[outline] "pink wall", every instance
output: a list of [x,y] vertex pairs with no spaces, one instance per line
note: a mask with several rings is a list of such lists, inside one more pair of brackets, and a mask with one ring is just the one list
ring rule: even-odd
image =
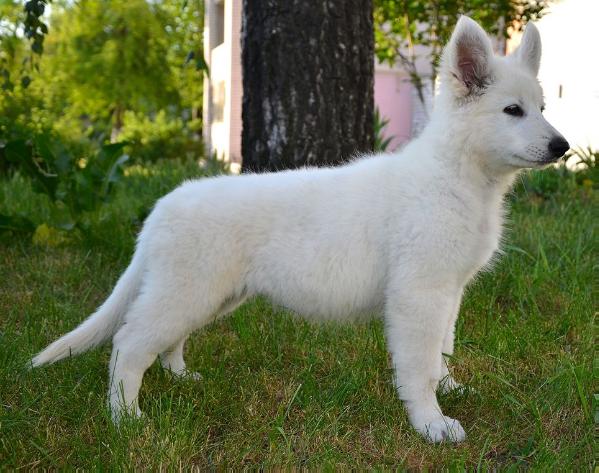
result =
[[375,105],[377,107],[382,118],[389,120],[388,124],[383,130],[384,137],[393,137],[387,151],[392,151],[401,144],[409,140],[411,136],[412,106],[412,86],[405,75],[395,70],[375,70],[375,85],[374,89]]

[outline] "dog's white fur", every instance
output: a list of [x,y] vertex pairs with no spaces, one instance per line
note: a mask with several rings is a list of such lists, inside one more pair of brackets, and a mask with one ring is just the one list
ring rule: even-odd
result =
[[[131,263],[104,304],[80,326],[45,349],[32,360],[36,366],[82,352],[113,336],[109,397],[115,420],[126,410],[139,415],[137,399],[144,372],[159,355],[162,365],[178,374],[187,373],[182,354],[184,341],[190,332],[233,310],[247,298],[260,294],[307,317],[347,319],[356,314],[383,312],[399,395],[405,404],[413,427],[430,441],[463,440],[466,434],[458,421],[442,415],[435,392],[441,380],[444,390],[459,386],[450,376],[443,355],[453,354],[454,327],[464,286],[492,259],[502,234],[503,198],[519,169],[544,165],[556,157],[548,153],[548,141],[559,134],[541,116],[542,92],[537,80],[541,45],[537,29],[529,23],[519,50],[510,57],[494,57],[488,36],[474,21],[462,16],[443,55],[441,71],[442,84],[432,119],[422,135],[398,153],[366,157],[333,169],[305,169],[268,174],[221,177],[188,182],[160,200],[144,225]],[[523,117],[509,116],[502,109],[516,103],[526,112]]]

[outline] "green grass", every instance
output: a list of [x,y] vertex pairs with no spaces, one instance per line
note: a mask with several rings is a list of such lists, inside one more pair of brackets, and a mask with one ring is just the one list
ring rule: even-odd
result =
[[[363,467],[376,466],[482,468],[590,469],[594,463],[593,344],[593,281],[597,258],[596,229],[597,194],[583,177],[551,171],[526,177],[514,194],[505,255],[491,273],[484,274],[469,288],[460,314],[453,368],[456,378],[472,388],[466,394],[442,396],[441,403],[447,414],[460,420],[468,433],[467,441],[459,445],[427,445],[409,426],[402,404],[396,397],[381,323],[316,325],[302,321],[260,299],[247,303],[230,317],[192,335],[185,349],[189,368],[202,372],[203,382],[174,380],[156,364],[146,373],[140,403],[147,416],[144,421],[128,423],[117,429],[111,425],[105,405],[109,346],[42,369],[28,371],[23,367],[33,354],[80,322],[105,298],[128,261],[141,217],[153,201],[194,170],[170,164],[160,167],[152,176],[130,175],[110,205],[90,218],[90,236],[70,236],[70,241],[58,247],[35,246],[27,237],[5,236],[0,244],[0,468],[126,467],[131,468],[294,465]],[[0,213],[18,209],[42,224],[51,214],[46,200],[33,194],[26,180],[16,177],[0,183]]]

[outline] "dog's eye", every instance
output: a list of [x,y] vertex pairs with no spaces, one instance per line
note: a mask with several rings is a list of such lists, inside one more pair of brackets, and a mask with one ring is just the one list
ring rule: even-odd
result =
[[509,115],[520,117],[524,115],[524,111],[522,109],[519,105],[514,104],[509,106],[508,106],[503,109],[503,112]]

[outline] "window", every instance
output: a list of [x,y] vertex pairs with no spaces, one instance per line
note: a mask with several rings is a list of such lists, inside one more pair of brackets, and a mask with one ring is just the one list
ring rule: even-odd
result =
[[214,24],[215,37],[214,35],[215,40],[214,47],[218,46],[224,42],[225,17],[224,8],[224,0],[217,0],[214,5]]

